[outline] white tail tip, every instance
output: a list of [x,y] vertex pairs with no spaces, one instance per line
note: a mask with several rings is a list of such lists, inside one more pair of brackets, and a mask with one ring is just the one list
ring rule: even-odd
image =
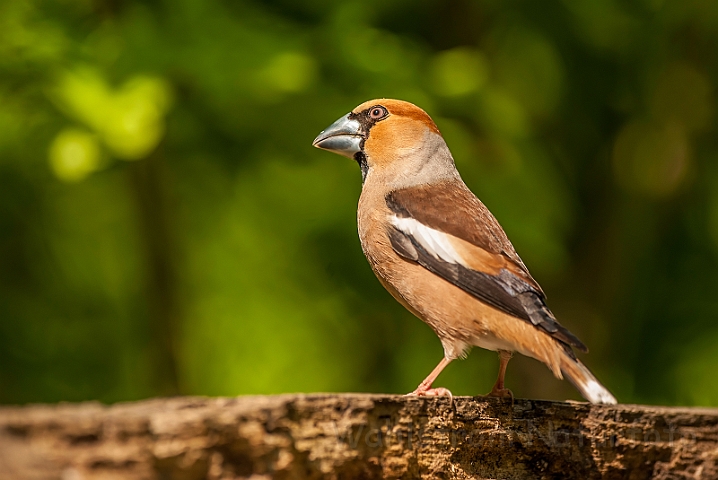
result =
[[577,359],[570,357],[564,353],[561,360],[561,371],[574,385],[587,400],[594,404],[617,404],[616,398],[602,385],[598,381],[588,368]]
[[582,389],[582,393],[591,403],[598,404],[617,404],[617,400],[608,390],[595,380],[592,379],[587,382],[583,391]]

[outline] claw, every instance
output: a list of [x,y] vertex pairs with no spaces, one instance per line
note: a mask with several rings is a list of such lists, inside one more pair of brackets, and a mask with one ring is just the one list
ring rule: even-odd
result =
[[426,388],[422,384],[414,391],[405,395],[406,396],[415,396],[420,397],[422,396],[431,397],[448,396],[450,400],[450,407],[453,413],[455,409],[453,395],[451,391],[446,388],[441,387],[435,388]]
[[491,392],[486,395],[487,397],[510,398],[513,407],[514,401],[514,396],[511,390],[506,388],[498,388],[497,389],[495,385]]
[[421,389],[421,386],[414,391],[404,396],[447,396],[453,399],[453,395],[450,390],[442,387],[436,388]]

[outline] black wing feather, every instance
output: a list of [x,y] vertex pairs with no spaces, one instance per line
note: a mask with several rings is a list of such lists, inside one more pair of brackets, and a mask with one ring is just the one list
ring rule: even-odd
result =
[[492,275],[467,268],[461,265],[443,261],[430,254],[411,236],[394,227],[389,227],[388,235],[393,248],[399,255],[408,260],[416,262],[428,270],[450,282],[478,299],[507,314],[528,322],[541,329],[566,345],[575,347],[585,352],[587,348],[579,339],[557,321],[546,305],[544,294],[506,269],[502,269],[498,275]]

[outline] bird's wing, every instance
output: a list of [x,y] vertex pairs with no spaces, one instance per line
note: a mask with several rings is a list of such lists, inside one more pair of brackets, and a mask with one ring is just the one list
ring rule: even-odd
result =
[[387,232],[394,250],[405,259],[416,262],[428,270],[450,282],[478,299],[510,315],[530,323],[565,344],[587,352],[586,346],[566,328],[559,324],[545,303],[545,294],[531,276],[495,218],[461,181],[442,184],[414,187],[394,191],[386,196],[386,202],[393,215]]

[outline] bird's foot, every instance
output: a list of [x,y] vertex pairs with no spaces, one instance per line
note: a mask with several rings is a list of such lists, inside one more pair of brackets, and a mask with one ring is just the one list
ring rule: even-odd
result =
[[455,408],[453,395],[451,391],[446,388],[441,387],[437,388],[431,388],[422,384],[417,389],[412,392],[405,395],[405,396],[430,397],[438,397],[442,396],[449,397],[449,402],[451,411],[455,413]]
[[412,392],[405,395],[406,396],[447,396],[453,399],[453,395],[450,390],[442,387],[436,388],[422,388],[421,386]]
[[508,398],[510,398],[513,406],[514,400],[514,396],[511,390],[506,388],[497,388],[495,385],[491,392],[490,392],[485,396],[489,397]]

